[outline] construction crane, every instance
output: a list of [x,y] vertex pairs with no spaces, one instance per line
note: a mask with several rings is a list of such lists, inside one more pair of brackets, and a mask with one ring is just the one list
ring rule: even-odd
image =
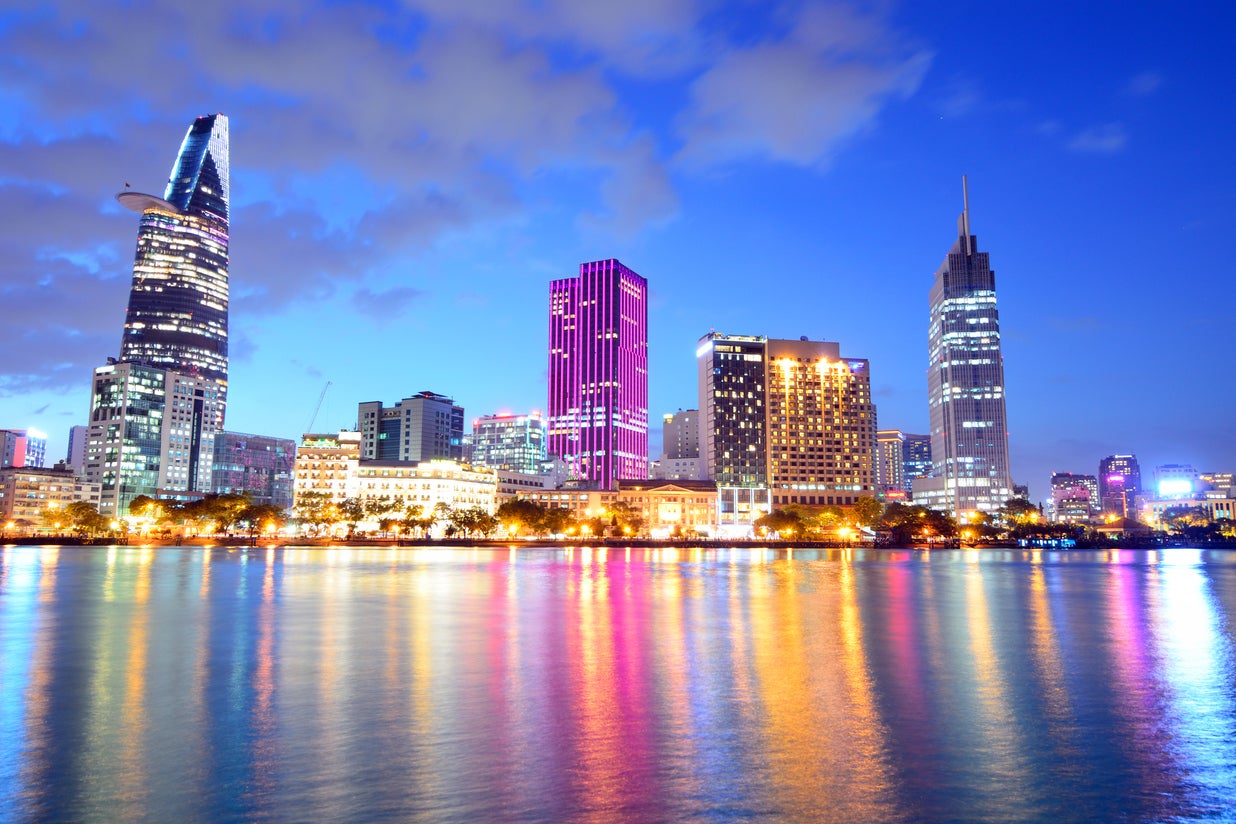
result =
[[333,381],[328,380],[324,386],[321,392],[311,417],[304,431],[307,434],[312,433],[314,424],[323,402],[326,394]]

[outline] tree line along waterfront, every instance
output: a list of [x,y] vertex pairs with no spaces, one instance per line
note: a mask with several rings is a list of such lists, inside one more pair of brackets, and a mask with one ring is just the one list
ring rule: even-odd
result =
[[[333,499],[323,492],[304,493],[291,510],[253,500],[245,494],[221,494],[183,501],[140,496],[133,500],[125,517],[108,519],[91,503],[79,501],[45,511],[39,524],[23,520],[0,523],[0,539],[16,543],[40,543],[60,537],[85,542],[174,542],[210,538],[216,539],[402,542],[548,540],[568,541],[649,540],[648,526],[640,510],[620,501],[580,518],[571,511],[524,499],[507,500],[491,512],[480,506],[454,507],[442,501],[428,508],[387,497]],[[846,546],[931,547],[990,546],[1088,547],[1179,544],[1236,547],[1236,524],[1226,519],[1212,520],[1198,507],[1182,507],[1166,512],[1159,530],[1153,531],[1135,522],[1102,526],[1046,522],[1037,506],[1015,497],[995,513],[970,512],[959,518],[927,507],[863,497],[851,507],[787,505],[755,520],[755,540]],[[729,544],[734,542],[687,529],[673,531],[668,540]]]

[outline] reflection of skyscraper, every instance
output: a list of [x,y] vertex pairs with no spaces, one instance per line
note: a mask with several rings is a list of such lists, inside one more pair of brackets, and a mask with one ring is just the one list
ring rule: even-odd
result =
[[987,253],[978,251],[976,237],[970,233],[968,194],[963,176],[964,209],[959,220],[958,236],[936,274],[930,294],[929,362],[929,401],[934,477],[914,482],[914,500],[938,509],[959,513],[971,510],[996,511],[1013,493],[1008,464],[1008,447],[1003,368],[994,276]]
[[580,264],[579,277],[554,280],[550,289],[548,451],[562,458],[572,479],[607,491],[616,479],[647,479],[648,469],[647,281],[615,259]]
[[116,197],[124,206],[141,214],[131,289],[119,359],[95,370],[85,460],[85,476],[102,485],[101,512],[120,516],[135,496],[211,492],[214,437],[223,427],[227,387],[229,141],[227,117],[220,114],[197,118],[187,131],[162,198],[127,190]]
[[1103,513],[1114,513],[1126,517],[1136,517],[1136,497],[1141,491],[1140,469],[1136,457],[1130,453],[1129,455],[1110,455],[1099,462],[1099,488],[1101,505]]
[[193,374],[215,381],[225,393],[227,377],[228,301],[228,210],[229,196],[228,123],[224,114],[197,117],[185,136],[163,198],[127,191],[117,196],[121,203],[142,215],[121,350],[120,361]]

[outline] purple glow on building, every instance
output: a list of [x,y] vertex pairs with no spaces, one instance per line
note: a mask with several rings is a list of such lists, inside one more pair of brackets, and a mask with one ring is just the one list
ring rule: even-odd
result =
[[554,280],[550,287],[548,451],[563,458],[571,478],[601,489],[612,489],[614,479],[646,479],[648,472],[647,281],[615,259],[580,264],[579,277]]

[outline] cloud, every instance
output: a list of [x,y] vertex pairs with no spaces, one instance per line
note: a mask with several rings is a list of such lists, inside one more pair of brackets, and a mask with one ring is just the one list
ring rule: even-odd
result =
[[414,304],[420,302],[428,294],[422,290],[409,287],[396,287],[381,291],[376,291],[366,288],[359,289],[352,295],[351,304],[359,312],[381,323],[397,320]]
[[825,166],[842,142],[871,127],[887,99],[911,95],[918,87],[931,59],[925,51],[908,51],[877,18],[858,16],[839,7],[811,6],[785,37],[733,50],[696,79],[690,89],[690,103],[678,122],[683,144],[679,157],[688,166],[708,165],[744,159],[768,159],[802,165]]
[[1125,89],[1126,94],[1137,97],[1150,95],[1157,91],[1163,84],[1163,79],[1161,75],[1155,72],[1147,71],[1138,74],[1131,78]]
[[1099,126],[1091,127],[1080,132],[1071,139],[1067,145],[1069,149],[1078,152],[1110,154],[1120,152],[1127,146],[1128,138],[1124,126],[1120,123],[1110,123]]
[[[674,219],[680,205],[674,177],[744,156],[823,167],[845,140],[872,127],[886,101],[914,92],[928,61],[880,18],[821,3],[722,10],[701,0],[628,0],[622,3],[581,3],[570,0],[410,0],[404,3],[287,3],[283,0],[251,0],[244,5],[135,3],[124,0],[62,0],[11,12],[0,28],[0,209],[7,221],[0,242],[0,295],[26,325],[0,342],[0,354],[10,366],[0,392],[73,385],[118,348],[138,221],[113,200],[124,185],[160,194],[186,126],[195,115],[222,110],[230,117],[232,144],[231,308],[238,359],[255,349],[242,331],[294,304],[350,294],[357,309],[371,313],[425,298],[434,285],[419,272],[402,273],[403,261],[448,235],[483,230],[556,198],[539,185],[564,179],[586,194],[573,202],[576,229],[627,238]],[[648,125],[631,88],[654,81],[671,89],[676,136]],[[400,270],[399,288],[383,290],[382,280]]]

